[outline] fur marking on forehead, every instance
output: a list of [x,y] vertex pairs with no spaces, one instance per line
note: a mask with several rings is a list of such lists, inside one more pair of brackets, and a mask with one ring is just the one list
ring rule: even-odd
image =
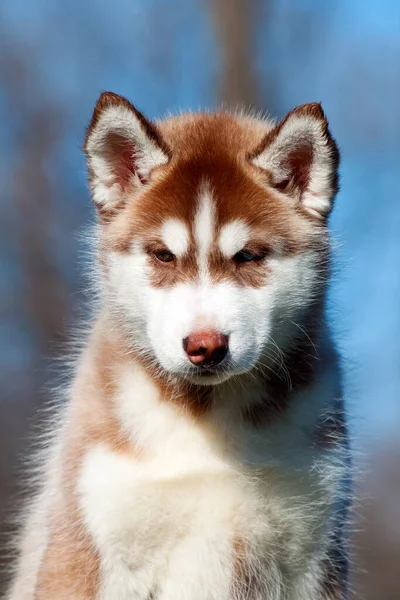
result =
[[208,181],[203,181],[200,185],[198,193],[198,206],[194,223],[194,231],[195,239],[198,250],[198,258],[200,271],[204,276],[208,271],[208,255],[212,247],[214,236],[216,215],[215,214],[215,205],[212,196],[211,187]]
[[187,226],[180,220],[175,218],[171,218],[164,221],[161,229],[161,233],[163,241],[168,249],[179,257],[184,255],[188,251],[189,243],[189,234]]
[[218,241],[221,252],[228,258],[232,257],[234,255],[244,247],[249,238],[250,234],[249,228],[244,221],[240,219],[237,219],[223,226]]

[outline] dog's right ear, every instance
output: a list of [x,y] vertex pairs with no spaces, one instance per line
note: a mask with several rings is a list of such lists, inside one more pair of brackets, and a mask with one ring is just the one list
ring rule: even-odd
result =
[[152,170],[157,167],[166,164],[170,160],[171,152],[163,140],[156,126],[142,115],[128,100],[121,96],[108,92],[103,92],[97,101],[91,121],[86,133],[84,148],[87,159],[89,178],[93,199],[100,213],[106,215],[114,213],[124,202],[125,191],[145,185],[148,181]]

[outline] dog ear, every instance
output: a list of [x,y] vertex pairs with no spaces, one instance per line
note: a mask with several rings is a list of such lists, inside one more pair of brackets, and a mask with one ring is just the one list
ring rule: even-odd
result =
[[330,133],[327,120],[320,104],[313,103],[302,105],[291,111],[280,123],[267,133],[259,146],[249,157],[253,164],[261,169],[268,171],[270,184],[280,191],[296,199],[308,213],[320,219],[326,218],[332,207],[333,200],[338,189],[338,176],[339,152],[336,144]]
[[163,140],[156,126],[148,120],[124,97],[108,92],[103,92],[97,101],[91,121],[86,133],[84,148],[87,159],[89,178],[93,199],[100,213],[108,214],[112,213],[123,204],[124,194],[128,189],[132,189],[145,185],[148,181],[152,170],[168,163],[171,154],[169,149]]

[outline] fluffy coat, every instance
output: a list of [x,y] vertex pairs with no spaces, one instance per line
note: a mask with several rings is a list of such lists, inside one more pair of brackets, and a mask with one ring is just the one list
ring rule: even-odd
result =
[[[223,112],[187,114],[152,123],[124,98],[104,92],[97,103],[85,142],[91,192],[97,209],[97,279],[100,301],[61,413],[57,417],[38,492],[29,505],[19,546],[20,556],[7,600],[343,600],[346,586],[345,513],[348,450],[338,360],[325,320],[325,294],[330,271],[330,247],[327,221],[337,189],[339,154],[319,104],[298,106],[278,124],[260,118]],[[220,363],[195,364],[186,350],[188,336],[213,330],[224,334],[226,356]]]

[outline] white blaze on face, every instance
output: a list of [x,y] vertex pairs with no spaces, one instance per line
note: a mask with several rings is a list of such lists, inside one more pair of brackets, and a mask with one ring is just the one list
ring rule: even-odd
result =
[[220,249],[226,258],[230,258],[245,247],[250,235],[250,231],[248,226],[244,221],[237,219],[223,226],[218,241]]
[[195,216],[194,227],[194,232],[198,255],[197,257],[201,278],[206,280],[208,277],[208,256],[212,246],[213,242],[215,227],[215,206],[212,196],[210,184],[204,181],[199,188],[198,203],[198,208]]
[[178,257],[182,256],[188,251],[189,245],[189,234],[187,226],[183,222],[178,219],[170,218],[163,223],[161,233],[163,241],[169,250]]

